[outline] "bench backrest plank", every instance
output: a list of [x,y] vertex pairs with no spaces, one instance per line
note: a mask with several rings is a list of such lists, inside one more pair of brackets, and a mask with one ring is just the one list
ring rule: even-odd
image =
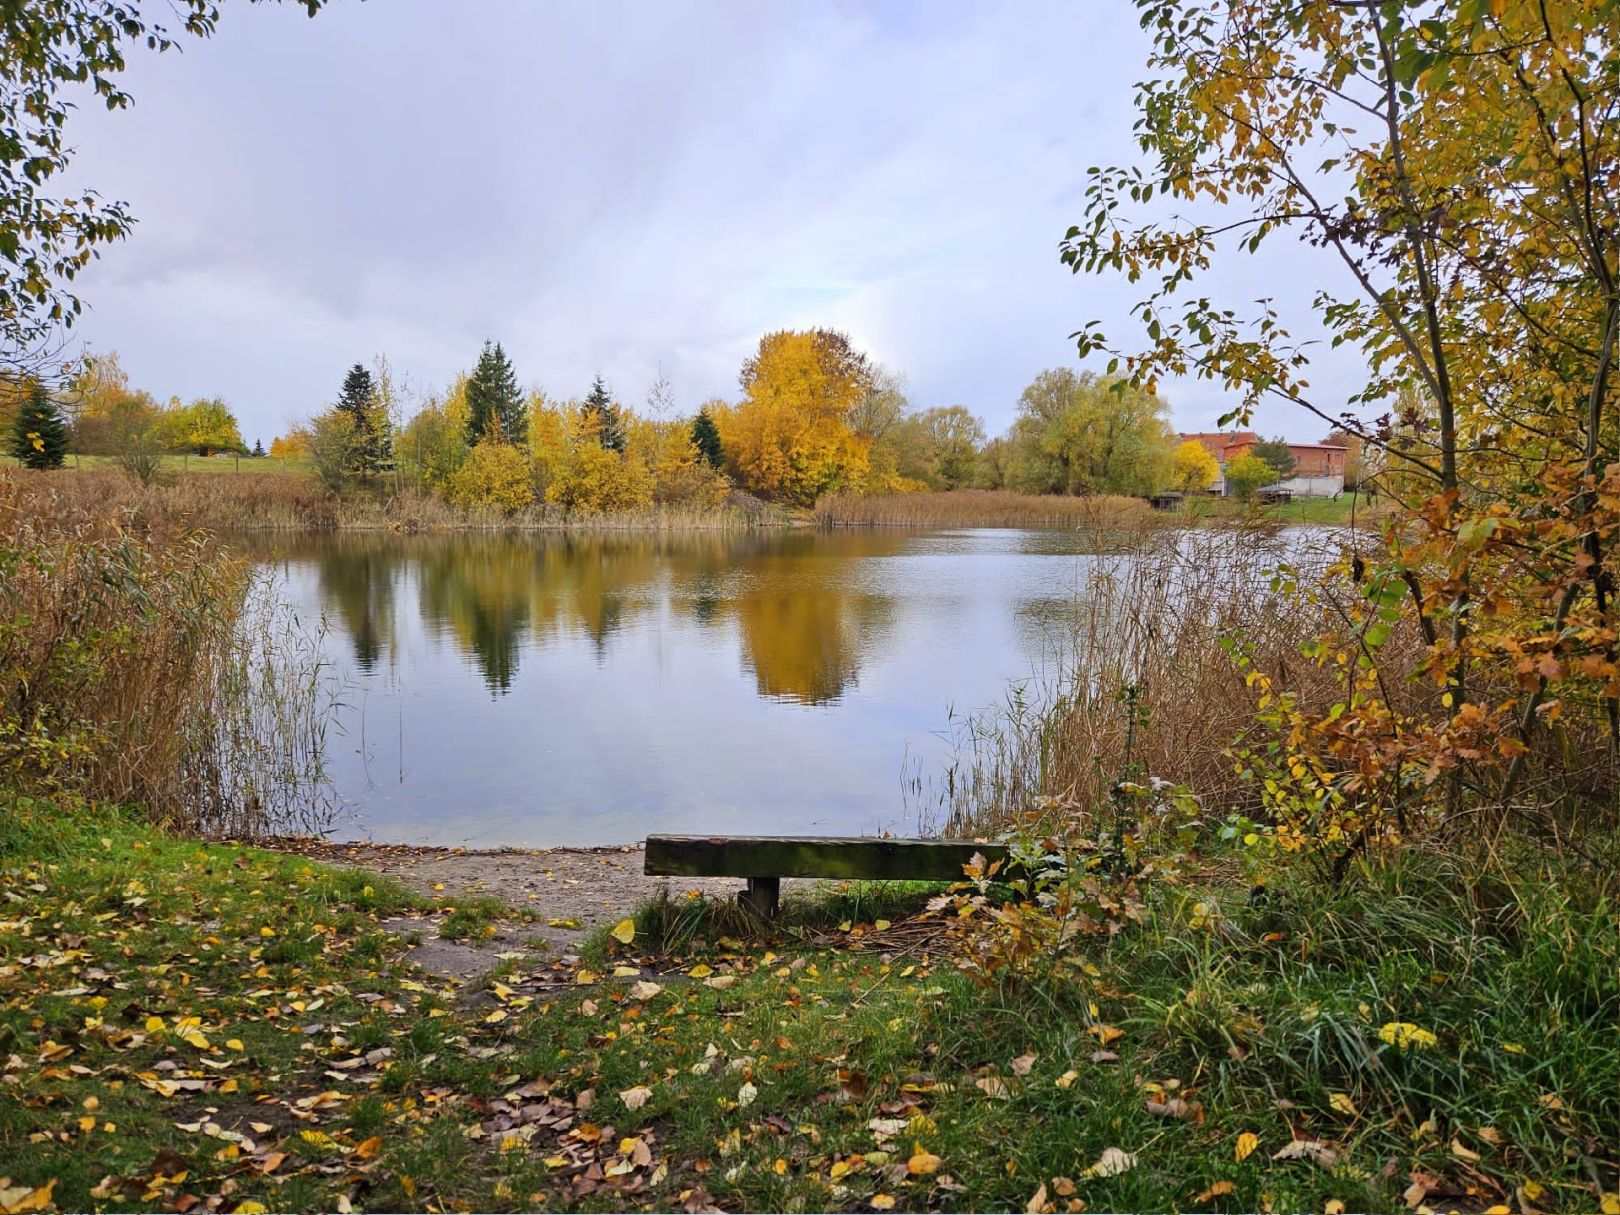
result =
[[963,878],[963,867],[978,853],[988,862],[1005,856],[1005,847],[966,840],[885,839],[861,837],[768,837],[649,835],[646,840],[644,872],[650,875],[759,877],[812,877],[842,879],[955,881]]

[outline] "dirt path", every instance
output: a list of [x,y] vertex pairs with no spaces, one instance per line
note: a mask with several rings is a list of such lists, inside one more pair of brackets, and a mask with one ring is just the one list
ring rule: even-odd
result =
[[470,978],[492,967],[503,953],[518,951],[554,960],[565,960],[594,926],[627,917],[641,902],[665,892],[674,899],[691,890],[725,896],[744,887],[741,880],[649,877],[642,872],[643,852],[640,844],[599,848],[507,849],[487,851],[378,844],[333,844],[307,839],[274,840],[269,846],[331,864],[356,866],[383,873],[428,896],[487,896],[532,913],[533,922],[501,921],[495,934],[476,942],[447,940],[438,935],[438,919],[425,917],[389,921],[384,927],[415,938],[411,958],[430,971],[458,979]]

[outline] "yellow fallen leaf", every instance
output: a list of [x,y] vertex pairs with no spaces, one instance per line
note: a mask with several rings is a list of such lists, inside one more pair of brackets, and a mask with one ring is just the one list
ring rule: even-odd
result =
[[918,1148],[907,1162],[907,1170],[911,1175],[920,1176],[932,1174],[937,1171],[943,1162],[941,1157]]
[[1055,1082],[1057,1087],[1064,1089],[1068,1089],[1079,1076],[1077,1071],[1070,1069],[1057,1078]]
[[1347,1094],[1335,1092],[1329,1095],[1330,1106],[1336,1111],[1354,1117],[1357,1113],[1357,1108],[1353,1100]]
[[615,925],[610,934],[615,940],[627,945],[633,942],[636,932],[633,920],[627,918]]
[[156,1016],[150,1016],[145,1019],[144,1026],[145,1031],[149,1034],[161,1034],[165,1032],[165,1024],[161,1018]]
[[886,1211],[893,1209],[896,1200],[893,1196],[883,1193],[873,1195],[868,1204],[875,1210]]
[[234,1209],[236,1215],[267,1215],[268,1209],[264,1204],[254,1200],[249,1200],[239,1203]]
[[245,1050],[244,1045],[240,1039],[232,1038],[226,1040],[225,1045],[228,1050],[237,1052],[241,1052]]
[[874,930],[879,932],[884,931],[891,927],[891,921],[884,919],[878,919],[873,924]]
[[1259,1139],[1257,1135],[1251,1132],[1243,1132],[1238,1137],[1234,1152],[1234,1159],[1240,1162],[1248,1158],[1259,1146]]
[[352,1154],[361,1159],[368,1159],[376,1155],[380,1149],[383,1141],[381,1136],[373,1136],[364,1140],[355,1147]]
[[701,963],[689,969],[688,974],[695,979],[703,979],[713,974],[713,969],[706,964]]
[[[276,934],[275,929],[269,926],[264,926],[259,929],[259,935],[264,938],[273,938]],[[240,1211],[242,1207],[250,1204],[240,1204],[236,1209]],[[258,1204],[251,1204],[252,1205],[260,1205]]]

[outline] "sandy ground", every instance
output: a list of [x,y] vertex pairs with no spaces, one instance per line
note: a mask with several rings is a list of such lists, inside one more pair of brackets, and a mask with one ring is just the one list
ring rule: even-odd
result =
[[438,936],[438,920],[427,917],[393,920],[384,927],[415,939],[411,957],[426,969],[453,978],[468,979],[492,967],[503,953],[515,951],[567,965],[578,942],[596,925],[625,918],[644,900],[664,894],[681,899],[689,889],[726,897],[743,888],[743,880],[650,877],[642,873],[643,851],[639,844],[605,848],[509,849],[487,851],[376,844],[333,844],[307,839],[274,840],[269,846],[333,864],[357,866],[385,874],[426,895],[485,895],[533,914],[532,922],[502,921],[495,936],[476,942],[453,942]]

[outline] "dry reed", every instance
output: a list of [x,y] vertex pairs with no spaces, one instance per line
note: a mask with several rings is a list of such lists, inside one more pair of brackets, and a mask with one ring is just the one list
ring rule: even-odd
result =
[[781,513],[744,500],[713,507],[659,505],[632,512],[592,516],[571,515],[556,505],[539,503],[513,515],[454,506],[441,498],[409,489],[396,493],[364,486],[337,497],[312,478],[276,473],[183,476],[146,486],[114,468],[99,468],[42,473],[0,469],[0,480],[7,492],[33,504],[31,512],[43,518],[76,514],[98,518],[118,518],[132,530],[163,533],[203,528],[225,531],[384,531],[647,530],[651,531],[734,530],[781,524]]
[[60,495],[15,476],[0,479],[0,782],[9,792],[135,805],[157,818],[193,829],[249,834],[271,827],[317,827],[328,807],[321,763],[326,703],[331,693],[316,639],[294,623],[272,593],[205,532],[155,529],[129,512],[109,512],[75,494]]
[[814,509],[817,522],[827,526],[987,527],[1028,528],[1061,527],[1095,530],[1137,525],[1153,516],[1149,504],[1142,499],[1115,495],[1074,496],[1021,494],[1008,491],[959,490],[875,496],[836,494],[824,496]]
[[[1253,726],[1256,700],[1223,642],[1234,637],[1250,648],[1255,664],[1298,693],[1305,705],[1327,705],[1343,691],[1342,677],[1300,658],[1300,645],[1321,630],[1334,606],[1325,598],[1311,611],[1273,585],[1273,571],[1283,565],[1310,572],[1327,566],[1350,534],[1249,525],[1184,530],[1147,526],[1119,535],[1108,553],[1097,558],[1075,605],[1071,648],[1046,683],[1015,687],[1004,705],[958,722],[956,759],[940,789],[914,790],[924,814],[957,833],[994,830],[1049,797],[1087,810],[1107,805],[1110,789],[1130,764],[1143,773],[1188,786],[1214,808],[1252,807],[1253,790],[1235,775],[1229,748]],[[1410,667],[1416,640],[1402,635],[1386,646],[1385,661]],[[1418,689],[1399,682],[1402,691],[1417,696]]]

